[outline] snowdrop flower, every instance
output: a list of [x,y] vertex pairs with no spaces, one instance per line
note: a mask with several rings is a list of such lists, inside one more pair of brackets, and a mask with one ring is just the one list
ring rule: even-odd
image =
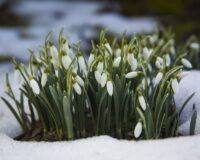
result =
[[146,61],[150,56],[151,55],[153,50],[152,49],[148,49],[146,46],[144,49],[143,47],[143,56]]
[[77,74],[75,78],[76,82],[79,82],[77,83],[81,86],[84,86],[84,82],[82,78],[79,76]]
[[138,76],[138,72],[134,71],[128,73],[124,76],[129,79],[134,78]]
[[47,73],[44,71],[43,71],[41,79],[41,84],[43,88],[46,84],[47,80]]
[[78,63],[81,69],[85,74],[86,71],[86,66],[85,61],[83,57],[84,56],[79,56],[78,59]]
[[157,35],[153,35],[149,37],[149,40],[151,44],[153,44],[158,40],[158,36]]
[[171,58],[170,58],[169,54],[167,54],[164,56],[166,61],[166,66],[170,66],[171,62]]
[[119,65],[121,61],[121,56],[120,56],[116,58],[115,58],[113,63],[113,67],[117,67],[115,68],[119,67]]
[[22,79],[19,69],[15,69],[14,72],[14,79],[19,85]]
[[115,50],[115,57],[120,57],[121,55],[121,50],[122,49],[118,48]]
[[97,66],[97,70],[101,73],[103,72],[103,66],[104,68],[103,62],[99,62]]
[[81,88],[77,82],[76,81],[73,85],[73,87],[75,91],[78,95],[81,95],[82,90],[81,89]]
[[112,54],[112,49],[109,43],[106,43],[105,46],[107,50],[106,49],[106,53],[108,49],[109,54]]
[[63,57],[62,55],[62,63],[65,69],[67,70],[68,69],[70,64],[71,64],[72,60],[71,59],[68,55],[64,55]]
[[101,76],[100,83],[102,88],[106,85],[107,79],[107,74],[105,73],[104,72]]
[[173,55],[175,55],[176,52],[174,46],[171,46],[170,49],[170,53]]
[[88,59],[88,66],[90,66],[94,60],[94,54],[90,54],[89,58]]
[[58,51],[56,47],[52,45],[50,48],[50,53],[52,57],[52,62],[55,68],[57,68],[59,64],[58,55]]
[[128,62],[131,67],[131,70],[134,71],[137,69],[137,61],[132,53],[129,53],[127,57]]
[[200,44],[194,42],[190,44],[190,48],[196,51],[199,51],[200,46],[198,45]]
[[159,69],[161,69],[163,66],[163,59],[161,57],[157,57],[155,64],[155,66]]
[[139,98],[139,102],[141,107],[145,112],[146,108],[146,103],[144,98],[140,93]]
[[158,74],[156,76],[154,83],[154,87],[159,84],[163,77],[163,73],[162,72],[158,72]]
[[173,78],[172,81],[171,85],[172,85],[173,92],[176,93],[179,91],[179,84],[176,78]]
[[96,70],[94,74],[95,76],[96,81],[100,84],[101,82],[101,74],[99,70]]
[[186,60],[188,59],[183,58],[182,57],[181,62],[183,65],[184,66],[187,68],[192,68],[192,63],[191,65],[190,61]]
[[36,80],[32,78],[30,81],[30,85],[34,93],[38,95],[40,93],[40,89],[38,84]]
[[112,96],[113,94],[113,85],[111,81],[110,79],[109,82],[108,80],[106,85],[109,96]]
[[70,52],[69,44],[67,40],[65,40],[64,44],[63,42],[62,50],[66,52],[68,55]]
[[141,135],[142,131],[142,123],[140,122],[138,122],[135,127],[134,131],[134,135],[136,139],[137,138]]

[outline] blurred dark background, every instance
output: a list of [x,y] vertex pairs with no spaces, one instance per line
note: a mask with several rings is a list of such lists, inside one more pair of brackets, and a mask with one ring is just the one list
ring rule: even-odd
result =
[[[200,37],[200,0],[119,0],[93,0],[89,1],[81,0],[75,0],[71,1],[67,0],[0,0],[0,63],[8,62],[13,55],[22,61],[26,61],[30,55],[27,52],[27,48],[32,48],[37,50],[37,46],[43,43],[44,36],[51,30],[54,29],[55,33],[53,37],[55,40],[57,34],[63,25],[65,28],[65,34],[70,35],[72,43],[82,39],[83,44],[83,48],[87,49],[91,38],[95,38],[98,32],[102,28],[108,28],[110,34],[119,33],[127,29],[128,34],[137,33],[149,33],[154,32],[157,26],[161,25],[165,27],[171,26],[176,34],[176,38],[177,42],[181,42],[187,39],[190,35],[194,34],[198,37]],[[2,65],[7,68],[9,65]]]

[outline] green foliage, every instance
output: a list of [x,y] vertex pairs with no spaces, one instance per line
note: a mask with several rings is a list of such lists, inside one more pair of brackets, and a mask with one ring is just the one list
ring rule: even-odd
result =
[[[13,106],[6,98],[2,98],[16,118],[25,133],[34,128],[39,121],[42,125],[43,130],[42,134],[43,140],[69,140],[104,134],[118,138],[133,139],[153,139],[178,136],[177,128],[179,123],[179,116],[183,110],[177,111],[174,100],[174,93],[178,91],[178,80],[180,79],[183,66],[191,68],[190,62],[184,58],[187,54],[182,51],[188,49],[189,42],[184,46],[178,49],[174,45],[174,39],[172,32],[156,32],[155,34],[146,36],[142,35],[133,35],[130,41],[127,41],[125,32],[120,38],[115,37],[111,43],[107,40],[105,30],[101,32],[99,42],[96,44],[92,41],[92,48],[87,61],[80,47],[80,43],[76,44],[70,44],[69,38],[62,35],[63,30],[61,30],[58,40],[58,45],[56,48],[50,40],[51,32],[47,35],[44,45],[39,52],[39,56],[35,57],[34,53],[30,50],[31,54],[28,68],[14,61],[16,82],[22,77],[23,81],[19,86],[20,94],[20,100],[17,100],[12,90],[7,76],[7,95],[16,103]],[[29,109],[25,108],[25,98],[28,102]],[[183,109],[193,95],[186,100]]]

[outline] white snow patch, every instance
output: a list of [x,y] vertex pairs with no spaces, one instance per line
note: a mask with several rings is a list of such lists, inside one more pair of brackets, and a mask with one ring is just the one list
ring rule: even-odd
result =
[[3,160],[53,160],[57,159],[62,160],[66,159],[75,160],[125,160],[164,160],[199,160],[200,156],[200,144],[200,136],[186,137],[167,139],[163,140],[139,141],[141,142],[122,140],[117,140],[113,138],[107,136],[103,136],[84,139],[68,142],[19,142],[15,141],[4,135],[0,135],[0,159]]

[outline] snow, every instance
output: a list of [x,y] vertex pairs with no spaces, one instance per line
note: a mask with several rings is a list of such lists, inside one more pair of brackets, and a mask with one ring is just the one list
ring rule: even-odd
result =
[[[29,1],[23,0],[19,2],[13,8],[13,12],[17,15],[21,16],[23,20],[24,19],[30,21],[30,24],[27,26],[22,26],[10,28],[4,28],[0,27],[0,54],[7,54],[16,56],[24,60],[28,60],[29,55],[26,48],[31,48],[36,49],[38,45],[43,44],[44,38],[49,31],[53,29],[55,30],[55,34],[53,34],[53,39],[56,39],[59,32],[62,26],[65,27],[65,35],[69,35],[72,37],[71,41],[76,43],[81,39],[94,37],[96,34],[95,26],[102,26],[108,28],[110,32],[117,33],[115,32],[121,33],[127,29],[128,33],[141,32],[150,32],[154,31],[157,25],[157,20],[152,17],[138,17],[126,18],[116,13],[99,13],[98,11],[104,6],[104,2],[96,2],[92,1],[88,2],[58,1]],[[82,44],[83,48],[87,44],[83,42]]]
[[130,160],[180,160],[199,160],[200,156],[200,145],[199,147],[200,140],[200,136],[186,137],[176,138],[161,140],[153,140],[136,142],[136,141],[119,140],[106,136],[95,137],[84,139],[68,142],[19,142],[15,141],[4,135],[0,135],[0,159],[3,160],[53,160],[57,159],[62,160],[66,159],[75,160],[125,160],[123,159]]
[[183,112],[180,118],[181,126],[180,125],[179,130],[182,134],[187,135],[189,135],[189,128],[192,115],[193,111],[193,107],[194,103],[197,111],[197,120],[195,133],[198,134],[200,134],[200,72],[198,71],[193,71],[189,72],[189,75],[182,79],[181,83],[180,81],[180,88],[179,92],[175,95],[176,105],[177,103],[177,108],[180,109],[180,108],[188,97],[195,92],[195,94],[191,101],[188,104],[183,111]]

